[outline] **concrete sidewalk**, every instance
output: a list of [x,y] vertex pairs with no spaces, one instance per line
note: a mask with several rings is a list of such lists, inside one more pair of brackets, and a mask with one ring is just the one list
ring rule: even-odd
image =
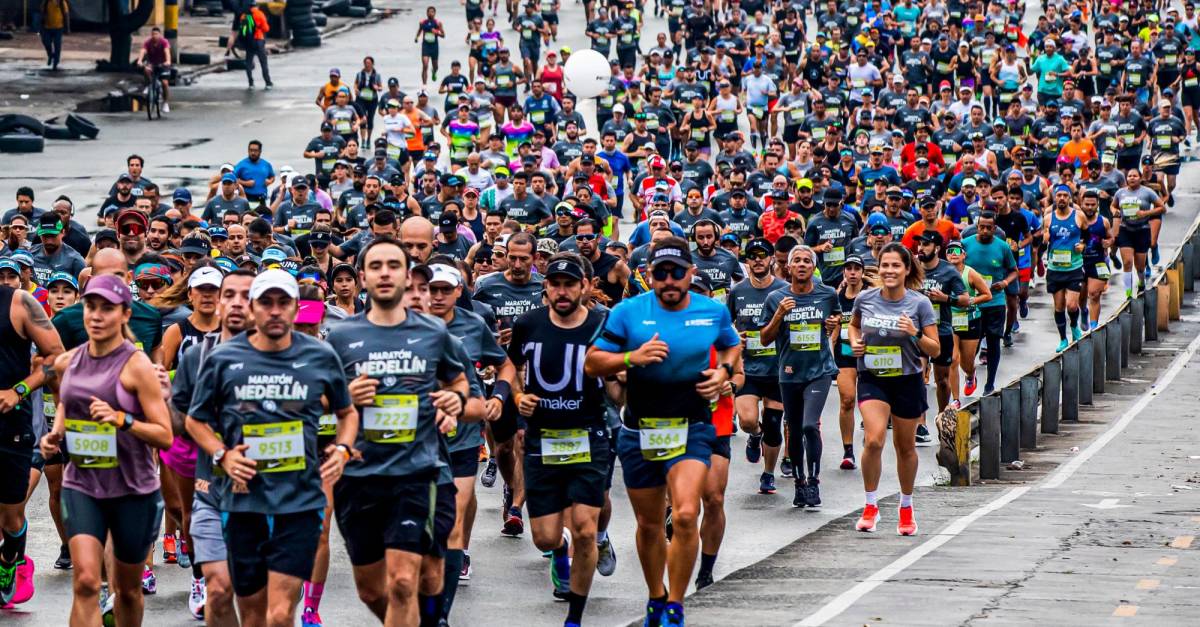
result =
[[[1194,538],[1200,534],[1200,367],[1188,348],[1200,332],[1196,295],[1188,293],[1184,318],[1140,355],[1133,355],[1125,379],[1097,397],[1095,406],[1081,408],[1080,423],[1062,423],[1059,435],[1039,435],[1038,450],[1024,453],[1025,470],[1005,473],[1006,481],[988,482],[973,488],[918,488],[914,499],[921,535],[908,539],[895,535],[896,498],[881,501],[882,521],[876,534],[854,532],[858,511],[834,520],[765,560],[736,572],[688,600],[688,620],[696,624],[966,625],[985,620],[987,625],[1059,624],[1063,625],[1119,623],[1133,617],[1163,625],[1200,625],[1200,558]],[[1152,387],[1176,360],[1177,377],[1166,386]],[[1148,392],[1154,396],[1131,420],[1126,413]],[[1104,433],[1124,421],[1129,425],[1114,437]],[[1095,453],[1081,464],[1070,460]],[[1099,438],[1112,438],[1093,447],[1088,445]]]

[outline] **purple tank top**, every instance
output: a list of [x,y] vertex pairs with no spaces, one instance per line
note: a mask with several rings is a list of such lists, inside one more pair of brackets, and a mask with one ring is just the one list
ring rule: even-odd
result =
[[[67,419],[90,420],[90,404],[93,396],[108,403],[113,408],[131,415],[137,420],[144,420],[140,403],[135,395],[127,391],[120,383],[120,374],[130,357],[139,350],[127,339],[119,348],[100,358],[90,356],[86,344],[74,353],[60,387],[60,398],[65,410]],[[64,476],[64,486],[96,498],[109,498],[153,493],[160,487],[153,448],[147,443],[128,432],[118,430],[115,434],[118,464],[116,468],[79,468],[73,459],[67,466]]]

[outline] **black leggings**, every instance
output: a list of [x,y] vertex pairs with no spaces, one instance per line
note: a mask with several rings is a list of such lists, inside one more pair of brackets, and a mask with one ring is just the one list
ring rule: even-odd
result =
[[95,498],[75,489],[64,487],[61,493],[61,504],[64,527],[69,538],[79,535],[87,535],[97,538],[103,546],[111,533],[115,559],[127,564],[141,563],[153,545],[162,521],[163,503],[159,490],[143,495],[130,495],[108,498]]
[[823,377],[818,379],[801,383],[780,382],[782,400],[789,428],[788,439],[788,454],[793,463],[796,485],[804,484],[806,475],[816,480],[819,476],[822,445],[820,430],[820,417],[830,390],[831,377]]

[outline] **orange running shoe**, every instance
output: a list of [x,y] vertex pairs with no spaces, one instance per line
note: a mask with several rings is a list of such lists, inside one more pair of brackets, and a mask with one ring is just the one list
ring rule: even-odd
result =
[[479,448],[478,461],[480,462],[484,462],[488,460],[488,453],[485,445],[481,444]]
[[862,515],[856,525],[857,530],[863,532],[874,532],[876,529],[876,525],[880,517],[877,505],[866,504],[864,507]]
[[176,555],[176,539],[174,535],[168,534],[163,535],[163,562],[169,564],[173,564],[177,562]]
[[911,536],[916,535],[918,528],[914,515],[913,508],[911,507],[903,507],[899,508],[899,521],[897,527],[897,533],[902,536]]

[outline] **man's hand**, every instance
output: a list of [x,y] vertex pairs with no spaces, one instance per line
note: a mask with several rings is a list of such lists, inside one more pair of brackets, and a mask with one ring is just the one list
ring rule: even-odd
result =
[[701,374],[703,378],[700,382],[696,384],[696,390],[703,398],[711,398],[717,396],[722,390],[728,380],[728,374],[723,366],[704,370]]
[[526,394],[522,394],[518,403],[518,410],[521,415],[527,418],[532,416],[538,405],[539,405],[541,398],[533,394],[527,393]]
[[503,402],[498,398],[492,397],[485,402],[485,412],[484,419],[489,422],[492,422],[499,419],[501,415],[503,407]]
[[916,337],[920,330],[916,326],[911,318],[906,314],[902,314],[898,321],[899,330],[911,337]]
[[369,377],[365,374],[361,374],[349,383],[348,388],[353,404],[357,406],[370,406],[374,404],[374,398],[379,384],[379,380]]
[[841,323],[842,317],[840,314],[835,314],[828,317],[824,320],[824,326],[827,334],[832,335]]
[[655,333],[653,337],[630,353],[629,358],[630,363],[640,367],[663,362],[669,354],[669,348],[667,344],[659,339],[659,334]]
[[430,394],[434,407],[438,410],[447,414],[451,417],[455,419],[462,414],[463,408],[463,401],[461,396],[456,392],[452,390],[438,390]]
[[61,443],[64,438],[64,434],[60,432],[51,431],[42,437],[39,446],[44,459],[50,459],[61,452]]
[[949,301],[949,297],[943,292],[940,289],[934,288],[927,291],[927,295],[931,301],[940,303]]
[[13,410],[20,402],[22,400],[19,394],[14,389],[8,389],[6,390],[0,391],[0,413],[7,413]]
[[240,444],[227,450],[221,460],[221,467],[232,480],[243,487],[256,476],[256,461],[245,456],[245,452],[250,447],[246,444]]
[[320,475],[322,482],[332,484],[337,482],[341,477],[343,473],[345,465],[349,461],[342,451],[336,448],[336,444],[331,444],[326,448],[327,458],[320,468]]

